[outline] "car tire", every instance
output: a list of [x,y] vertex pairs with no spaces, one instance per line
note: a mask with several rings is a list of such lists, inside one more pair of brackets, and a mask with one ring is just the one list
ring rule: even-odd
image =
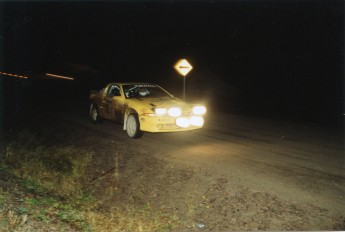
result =
[[140,125],[137,114],[129,114],[126,121],[126,127],[127,135],[131,138],[136,139],[134,138],[138,138],[142,136],[142,132],[140,130]]
[[92,107],[91,105],[90,114],[90,118],[93,123],[97,123],[101,122],[101,120],[99,116],[99,111],[97,107],[98,106],[93,105]]

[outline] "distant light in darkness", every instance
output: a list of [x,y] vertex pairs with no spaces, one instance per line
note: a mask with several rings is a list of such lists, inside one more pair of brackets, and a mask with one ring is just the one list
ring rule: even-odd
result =
[[54,74],[46,73],[46,75],[51,77],[63,79],[70,80],[74,80],[74,78],[65,76],[58,75]]
[[14,77],[25,79],[29,78],[27,76],[23,76],[15,74],[6,73],[4,72],[0,72],[1,75],[4,75]]

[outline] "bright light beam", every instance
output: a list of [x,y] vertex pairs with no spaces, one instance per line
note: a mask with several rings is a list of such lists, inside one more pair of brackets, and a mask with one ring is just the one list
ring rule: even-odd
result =
[[25,79],[29,78],[27,76],[23,76],[15,74],[6,73],[4,72],[0,72],[1,75],[4,75],[14,77]]
[[74,78],[70,77],[62,76],[54,74],[46,73],[47,76],[51,76],[51,77],[63,79],[70,80],[74,80]]

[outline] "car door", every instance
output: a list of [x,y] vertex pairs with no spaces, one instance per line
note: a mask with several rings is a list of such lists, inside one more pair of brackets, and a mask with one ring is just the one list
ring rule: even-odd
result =
[[105,97],[104,117],[110,120],[111,120],[115,121],[118,117],[117,113],[119,106],[119,99],[121,99],[121,94],[119,86],[115,84],[114,84],[109,87]]

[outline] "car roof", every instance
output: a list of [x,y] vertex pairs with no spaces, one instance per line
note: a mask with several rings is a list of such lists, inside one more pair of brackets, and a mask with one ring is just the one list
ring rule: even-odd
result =
[[109,83],[111,84],[126,85],[158,85],[154,83],[140,82],[112,82],[114,83]]

